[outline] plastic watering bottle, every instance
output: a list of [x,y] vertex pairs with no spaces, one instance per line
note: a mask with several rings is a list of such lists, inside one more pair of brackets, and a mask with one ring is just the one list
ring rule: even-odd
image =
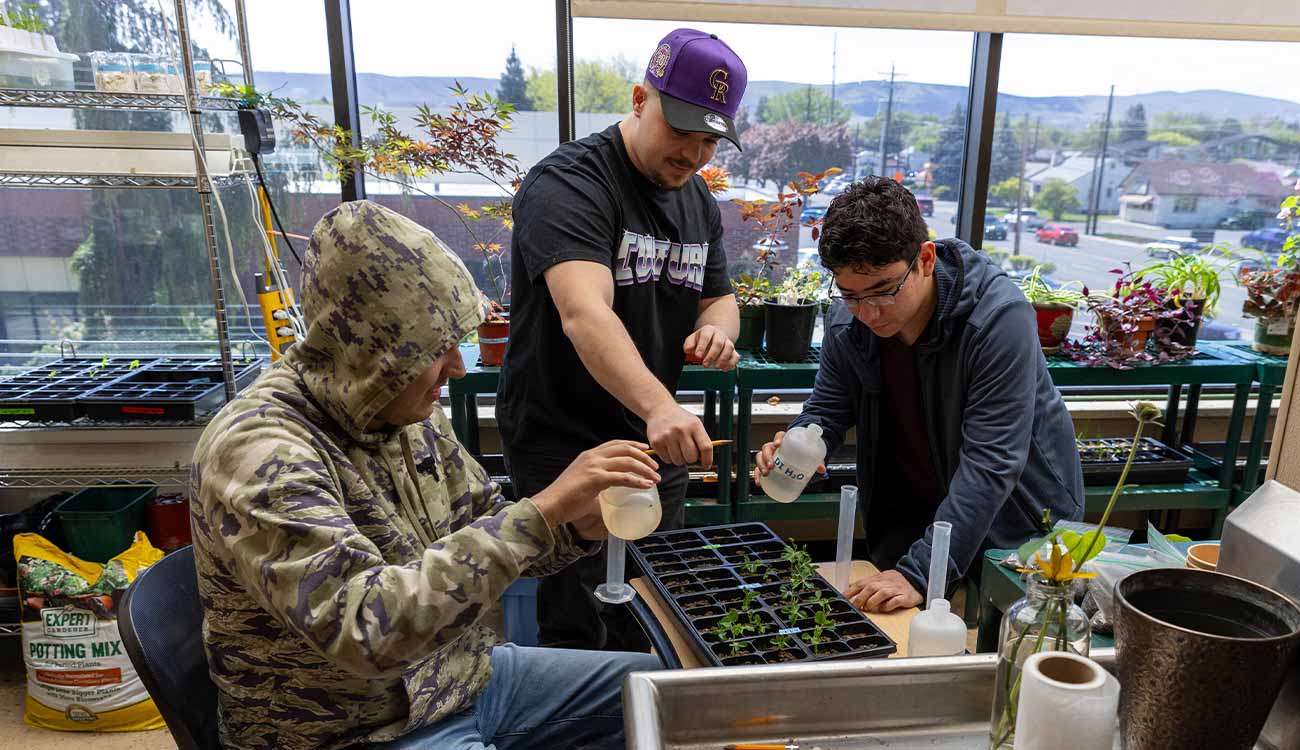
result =
[[774,466],[769,474],[760,480],[760,485],[767,496],[779,502],[786,503],[796,500],[825,459],[827,447],[822,438],[822,427],[816,423],[805,426],[795,427],[787,432],[774,458]]
[[965,652],[967,631],[963,619],[950,611],[950,603],[945,598],[951,529],[951,523],[937,521],[934,525],[930,571],[928,585],[928,608],[915,616],[910,624],[908,656],[938,656],[959,655]]

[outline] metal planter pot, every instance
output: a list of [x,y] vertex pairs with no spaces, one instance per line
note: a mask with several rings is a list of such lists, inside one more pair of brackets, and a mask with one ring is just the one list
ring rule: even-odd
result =
[[1247,580],[1213,572],[1189,569],[1154,569],[1135,572],[1117,583],[1116,651],[1120,684],[1120,726],[1125,750],[1250,750],[1257,740],[1300,645],[1300,607],[1273,590]]

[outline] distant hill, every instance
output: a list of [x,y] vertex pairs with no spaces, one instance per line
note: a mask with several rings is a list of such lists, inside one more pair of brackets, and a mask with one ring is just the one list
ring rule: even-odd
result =
[[[1115,110],[1117,117],[1134,104],[1143,104],[1149,119],[1162,112],[1208,115],[1219,118],[1231,116],[1243,121],[1256,116],[1273,116],[1300,123],[1300,102],[1218,90],[1198,90],[1185,92],[1163,91],[1116,97]],[[437,109],[450,101],[449,88],[457,81],[470,90],[496,92],[498,79],[473,77],[411,77],[358,73],[357,82],[361,103],[395,108],[429,104]],[[1105,113],[1107,99],[1105,95],[1033,97],[1000,94],[999,112],[1042,118],[1044,124],[1079,130]],[[964,107],[968,97],[966,87],[908,81],[895,84],[895,109],[946,118],[959,103]],[[328,74],[256,72],[257,87],[306,103],[330,99],[331,88]],[[834,95],[857,115],[869,118],[884,106],[889,86],[884,80],[837,83]],[[751,81],[745,97],[747,106],[756,106],[759,99],[805,88],[807,84],[779,81]],[[814,85],[818,89],[830,94],[830,85]]]

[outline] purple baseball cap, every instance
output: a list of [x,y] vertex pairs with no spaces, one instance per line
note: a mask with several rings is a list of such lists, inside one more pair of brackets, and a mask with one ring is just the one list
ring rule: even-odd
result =
[[747,85],[747,70],[738,55],[716,35],[682,27],[671,32],[660,41],[647,66],[645,77],[660,93],[663,112],[671,126],[680,131],[712,133],[727,138],[740,149],[741,145],[734,120]]

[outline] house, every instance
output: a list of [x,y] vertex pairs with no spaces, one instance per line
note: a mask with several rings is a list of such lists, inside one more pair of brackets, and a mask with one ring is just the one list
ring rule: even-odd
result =
[[[1059,179],[1077,189],[1080,209],[1085,211],[1090,204],[1095,173],[1100,164],[1092,155],[1071,155],[1052,166],[1047,166],[1029,174],[1026,179],[1030,183],[1032,194],[1036,195],[1048,180]],[[1116,213],[1119,209],[1119,187],[1131,170],[1122,160],[1108,157],[1102,175],[1103,182],[1099,210],[1103,213]]]
[[1171,160],[1157,160],[1140,162],[1121,186],[1120,219],[1178,229],[1213,228],[1222,220],[1238,211],[1275,210],[1289,193],[1286,187],[1275,175],[1257,171],[1242,163],[1228,164]]

